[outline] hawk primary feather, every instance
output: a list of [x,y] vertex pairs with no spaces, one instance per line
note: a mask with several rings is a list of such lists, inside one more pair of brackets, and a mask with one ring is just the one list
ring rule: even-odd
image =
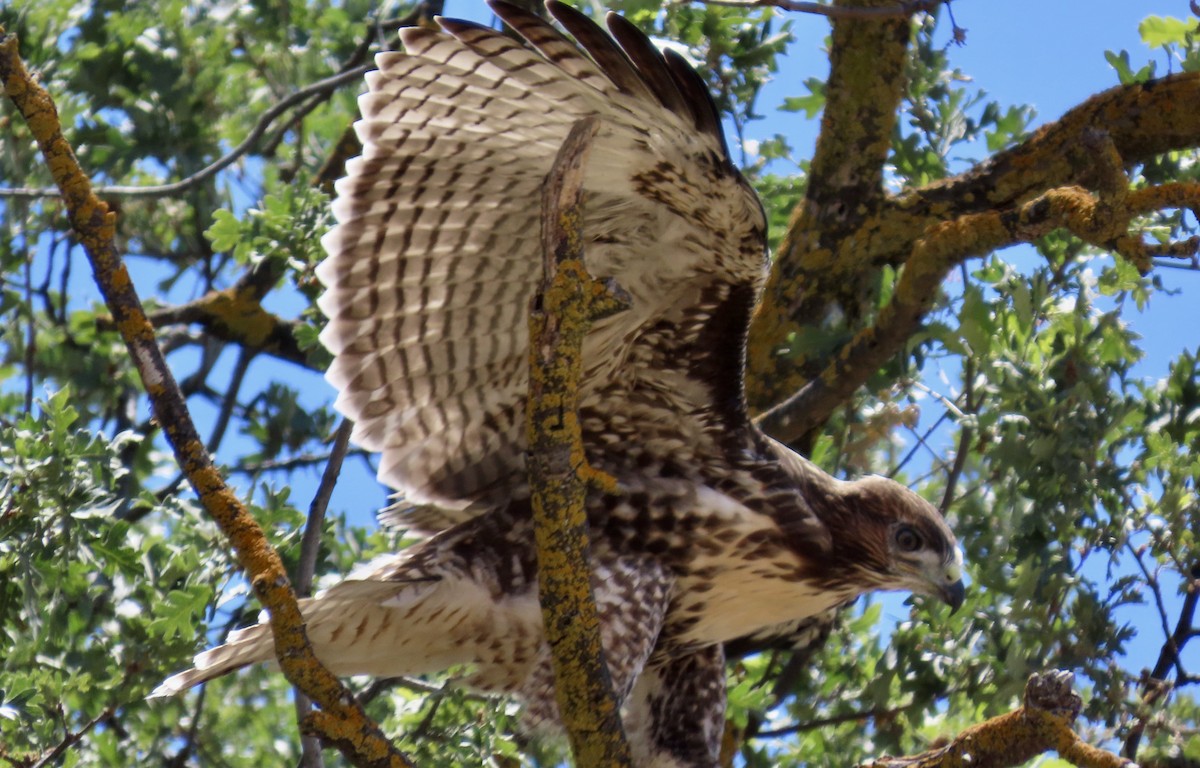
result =
[[[660,53],[628,21],[609,15],[611,37],[580,13],[552,0],[546,6],[576,42],[533,15],[499,1],[492,7],[529,45],[467,22],[439,20],[443,31],[405,29],[404,52],[378,55],[356,127],[365,149],[337,187],[336,226],[323,241],[329,255],[317,271],[327,288],[319,304],[330,320],[321,338],[336,357],[327,377],[338,390],[337,408],[356,421],[355,439],[382,454],[380,476],[416,506],[395,516],[435,535],[375,564],[301,605],[316,653],[337,674],[401,675],[471,664],[471,685],[521,696],[532,722],[555,719],[551,669],[537,602],[537,571],[523,458],[528,306],[541,270],[539,227],[541,185],[559,146],[576,120],[595,116],[600,122],[585,180],[584,250],[592,273],[616,279],[632,297],[632,308],[598,324],[587,338],[580,413],[588,461],[617,479],[617,490],[588,498],[593,577],[606,653],[639,765],[714,766],[724,705],[723,643],[802,629],[868,589],[902,589],[938,596],[955,606],[962,601],[961,560],[952,534],[935,508],[905,488],[882,478],[840,482],[758,431],[746,416],[742,384],[746,332],[765,269],[765,218],[756,197],[729,159],[716,109],[699,76],[677,55]],[[166,681],[157,692],[165,695],[273,655],[270,633],[260,624],[197,656],[196,667]]]

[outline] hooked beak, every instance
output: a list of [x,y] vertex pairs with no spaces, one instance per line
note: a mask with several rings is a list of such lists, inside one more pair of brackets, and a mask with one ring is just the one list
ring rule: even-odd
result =
[[939,596],[950,608],[950,613],[953,614],[961,608],[965,598],[965,587],[963,582],[960,578],[959,580],[943,585],[939,591]]
[[965,596],[965,587],[962,579],[963,565],[963,558],[961,549],[956,547],[954,551],[952,560],[945,569],[942,583],[938,591],[941,598],[951,609],[951,614],[955,613],[962,606]]
[[937,597],[950,607],[951,614],[957,612],[963,604],[965,599],[965,586],[963,580],[963,563],[961,551],[956,548],[951,557],[945,562],[935,567],[927,567],[924,573],[925,589],[925,594]]

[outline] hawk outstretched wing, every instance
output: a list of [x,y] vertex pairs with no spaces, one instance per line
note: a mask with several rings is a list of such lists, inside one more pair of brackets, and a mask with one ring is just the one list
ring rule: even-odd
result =
[[[354,440],[382,454],[380,477],[410,501],[456,508],[503,503],[523,481],[523,425],[528,359],[527,312],[541,272],[540,213],[542,183],[558,148],[575,121],[591,115],[601,121],[585,179],[585,255],[594,276],[615,278],[633,297],[633,308],[597,325],[585,342],[584,407],[610,403],[627,413],[637,390],[671,395],[671,433],[680,435],[690,412],[711,408],[717,399],[741,397],[741,340],[765,267],[765,219],[757,198],[729,160],[715,107],[700,77],[675,53],[660,54],[624,19],[610,15],[610,25],[626,51],[579,12],[553,0],[547,6],[586,49],[591,59],[546,22],[513,6],[496,4],[495,9],[535,50],[497,32],[460,21],[439,20],[445,31],[403,29],[404,53],[378,55],[356,128],[365,150],[337,185],[336,226],[323,241],[330,256],[317,270],[327,289],[319,304],[331,320],[320,338],[336,357],[326,377],[338,390],[337,408],[355,421]],[[709,315],[736,294],[744,297],[731,342],[711,350],[697,347]]]
[[[316,654],[338,674],[405,675],[464,664],[474,668],[468,683],[521,696],[534,722],[556,718],[549,656],[537,603],[537,564],[523,461],[529,302],[540,277],[540,188],[561,143],[576,120],[595,116],[600,124],[586,169],[583,230],[587,262],[594,275],[615,278],[632,297],[632,308],[596,324],[585,341],[580,416],[588,462],[615,477],[614,487],[587,497],[590,557],[606,655],[639,766],[714,767],[724,708],[723,645],[743,637],[758,645],[780,635],[817,638],[828,611],[871,589],[906,589],[962,603],[961,554],[937,508],[884,477],[841,482],[759,432],[746,417],[742,383],[746,332],[764,272],[764,217],[756,197],[729,160],[715,107],[697,73],[673,53],[661,54],[630,23],[610,14],[611,37],[584,16],[555,0],[546,5],[581,48],[543,20],[500,1],[492,7],[530,46],[466,22],[440,20],[444,31],[404,30],[405,52],[379,55],[357,128],[365,149],[337,187],[336,228],[323,240],[330,256],[317,270],[327,289],[319,303],[331,320],[321,338],[336,357],[328,377],[339,391],[337,406],[356,421],[356,440],[384,454],[379,475],[418,508],[406,520],[434,534],[301,604]],[[197,656],[196,667],[166,680],[157,693],[168,694],[274,655],[266,625],[258,625]]]

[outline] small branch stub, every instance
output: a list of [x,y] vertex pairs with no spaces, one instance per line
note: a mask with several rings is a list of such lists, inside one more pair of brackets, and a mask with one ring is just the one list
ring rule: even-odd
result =
[[599,618],[592,590],[585,502],[588,484],[604,481],[587,466],[577,411],[583,340],[593,321],[623,309],[629,303],[611,281],[597,281],[586,273],[582,260],[582,185],[588,152],[600,123],[592,117],[576,123],[558,154],[544,185],[542,217],[544,280],[530,313],[530,386],[527,414],[530,483],[539,569],[539,595],[547,637],[552,652],[557,702],[578,766],[588,768],[631,766],[631,758],[602,650]]

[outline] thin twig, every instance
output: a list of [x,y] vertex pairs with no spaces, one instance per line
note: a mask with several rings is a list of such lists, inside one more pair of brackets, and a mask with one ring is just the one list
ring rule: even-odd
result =
[[750,737],[757,739],[775,738],[818,729],[850,722],[894,717],[918,705],[916,701],[899,707],[854,712],[841,715],[813,719],[768,730],[762,730],[755,733]]
[[327,507],[349,449],[349,442],[353,424],[349,419],[343,419],[334,434],[333,443],[324,472],[310,505],[301,544],[301,554],[295,578],[297,594],[305,597],[311,594],[311,586],[314,578],[316,562]]
[[1124,546],[1134,558],[1135,562],[1142,573],[1146,584],[1151,590],[1159,617],[1160,625],[1165,643],[1169,642],[1172,636],[1172,631],[1169,625],[1169,614],[1164,601],[1160,584],[1155,574],[1152,574],[1145,564],[1141,551],[1134,547],[1131,542],[1127,539]]
[[217,452],[230,422],[234,411],[244,378],[257,351],[243,346],[240,351],[225,394],[223,401],[206,448],[212,453]]
[[916,435],[916,442],[900,461],[884,475],[893,480],[909,461],[913,459],[918,451],[924,448],[936,459],[940,459],[936,452],[928,446],[928,439],[950,415],[949,410],[944,410],[937,420],[921,434],[917,435],[915,429],[909,427],[909,431]]
[[[200,685],[192,710],[189,727],[183,744],[177,752],[165,763],[168,768],[184,768],[188,760],[197,748],[197,740],[202,722],[202,713],[207,697],[208,685]],[[228,635],[229,628],[227,625],[223,637]]]
[[[1151,706],[1170,691],[1170,687],[1165,683],[1170,670],[1174,667],[1179,678],[1185,675],[1184,670],[1180,666],[1179,655],[1183,647],[1193,635],[1195,615],[1200,598],[1200,563],[1192,566],[1186,593],[1175,629],[1165,640],[1155,666],[1144,679],[1142,702],[1143,706]],[[1130,729],[1122,750],[1122,755],[1131,761],[1135,760],[1139,746],[1149,718],[1140,714]]]
[[[310,595],[327,507],[347,453],[353,424],[349,419],[343,419],[336,431],[329,459],[309,509],[301,544],[301,552],[295,576],[295,587],[297,595],[302,598]],[[324,764],[319,737],[303,734],[301,738],[302,755],[299,764],[303,768],[323,768]],[[295,692],[295,706],[298,723],[302,724],[312,711],[311,699],[297,688]]]
[[[347,83],[359,81],[365,73],[375,68],[371,65],[358,67],[321,80],[293,93],[262,114],[246,138],[235,148],[200,171],[176,182],[167,184],[147,186],[96,186],[91,190],[98,196],[111,197],[156,197],[177,195],[187,191],[214,176],[254,148],[273,122],[290,108],[311,96],[329,91]],[[56,187],[34,188],[19,187],[15,188],[0,188],[0,198],[42,198],[58,196],[59,192]]]
[[[27,415],[32,413],[34,394],[34,377],[37,343],[36,316],[33,303],[32,268],[34,256],[34,249],[25,241],[24,278],[25,299],[28,313],[28,321],[26,330],[27,336],[24,365],[26,374],[25,383],[24,411]],[[26,206],[21,206],[22,212]]]
[[[958,482],[964,470],[974,436],[974,429],[968,424],[962,425],[953,464],[946,478],[944,494],[939,509],[945,515],[954,498]],[[964,411],[974,414],[977,406],[974,399],[974,381],[975,377],[974,358],[966,355],[962,377],[964,384]],[[968,276],[966,265],[962,264],[959,269],[966,286]],[[958,415],[962,418],[962,411]]]
[[[301,468],[317,465],[323,465],[330,459],[330,453],[306,453],[280,459],[268,459],[258,462],[246,462],[235,467],[231,467],[229,471],[236,474],[253,475],[265,472],[288,472]],[[347,456],[370,458],[370,452],[360,449],[349,450]]]
[[41,756],[37,761],[30,764],[28,768],[43,768],[55,762],[70,748],[76,744],[102,722],[112,717],[117,709],[116,705],[109,705],[97,716],[84,725],[77,731],[68,733],[61,742],[48,752]]
[[739,7],[773,7],[788,11],[805,13],[840,19],[856,19],[905,18],[921,12],[931,13],[944,3],[948,5],[950,0],[902,0],[893,5],[873,7],[853,7],[795,0],[703,0],[708,5]]

